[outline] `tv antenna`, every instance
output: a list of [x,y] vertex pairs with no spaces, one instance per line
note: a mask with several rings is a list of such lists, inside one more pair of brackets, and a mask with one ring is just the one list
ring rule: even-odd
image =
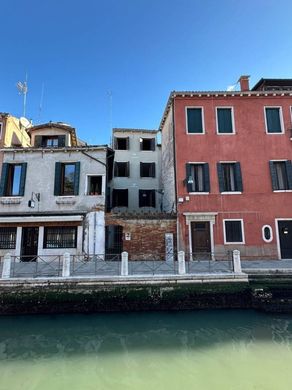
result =
[[42,84],[41,94],[39,108],[38,122],[40,123],[41,119],[41,115],[43,107],[43,103],[44,91],[44,81]]
[[28,90],[27,79],[27,72],[26,74],[26,78],[24,82],[19,81],[16,85],[19,92],[19,95],[23,95],[23,117],[25,117],[26,111],[26,99]]

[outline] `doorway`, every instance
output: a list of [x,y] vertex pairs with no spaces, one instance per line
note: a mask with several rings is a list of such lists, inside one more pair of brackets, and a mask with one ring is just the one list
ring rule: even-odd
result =
[[280,246],[281,258],[284,259],[292,259],[292,220],[285,220],[281,221],[278,221],[279,242]]
[[39,227],[23,227],[22,230],[21,252],[21,261],[36,261],[36,259],[38,252],[38,245]]
[[192,253],[204,253],[208,255],[211,255],[211,245],[210,226],[210,222],[191,222],[191,239],[192,243],[191,247],[192,249]]
[[105,231],[105,251],[107,255],[120,255],[123,251],[123,227],[119,225],[107,225]]

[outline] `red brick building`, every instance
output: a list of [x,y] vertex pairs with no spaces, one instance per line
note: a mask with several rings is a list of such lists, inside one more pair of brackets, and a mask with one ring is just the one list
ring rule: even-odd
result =
[[178,248],[192,253],[205,252],[216,259],[219,255],[235,248],[240,250],[243,257],[250,258],[292,258],[292,168],[291,164],[292,150],[291,130],[292,126],[292,80],[262,79],[250,90],[248,76],[241,76],[240,81],[240,91],[220,92],[173,92],[170,96],[161,122],[162,140],[162,175],[164,194],[163,207],[165,212],[177,211],[178,219]]

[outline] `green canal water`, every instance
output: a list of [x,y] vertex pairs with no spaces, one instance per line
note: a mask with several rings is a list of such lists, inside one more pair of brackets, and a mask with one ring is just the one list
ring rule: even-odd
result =
[[251,311],[198,311],[194,312],[106,314],[88,315],[33,316],[0,317],[0,389],[11,390],[62,390],[85,390],[89,389],[132,390],[168,390],[175,389],[224,390],[267,389],[271,390],[292,389],[292,316],[284,315],[268,315]]

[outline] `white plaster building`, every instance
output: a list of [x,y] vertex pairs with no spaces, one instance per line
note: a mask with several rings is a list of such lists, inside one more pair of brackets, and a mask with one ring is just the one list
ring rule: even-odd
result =
[[158,143],[157,136],[159,131],[155,130],[129,129],[116,128],[113,131],[112,147],[115,152],[115,156],[113,174],[113,179],[111,183],[111,204],[113,211],[157,212],[162,210],[163,194],[161,190],[161,147]]
[[7,148],[0,150],[3,155],[3,164],[0,185],[0,256],[8,252],[23,259],[32,259],[36,256],[57,255],[67,252],[74,254],[104,254],[104,215],[106,203],[107,167],[112,165],[113,153],[107,146],[88,146],[77,140],[74,127],[60,123],[48,123],[43,125],[35,126],[29,129],[32,147],[22,148]]

